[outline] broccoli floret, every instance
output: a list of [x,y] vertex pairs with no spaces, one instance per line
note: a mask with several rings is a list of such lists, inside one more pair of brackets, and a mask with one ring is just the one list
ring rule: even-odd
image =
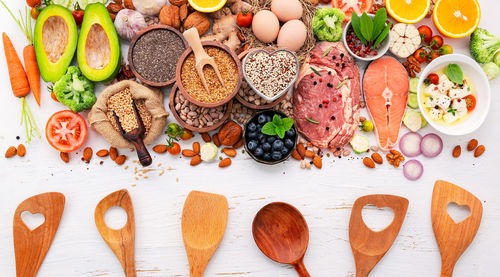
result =
[[53,91],[59,101],[76,113],[92,108],[92,107],[96,101],[96,97],[94,93],[94,84],[84,76],[82,74],[79,68],[75,66],[70,66],[67,71],[55,84],[53,88]]
[[491,34],[485,29],[477,28],[472,34],[470,40],[470,50],[471,54],[477,62],[482,63],[486,63],[491,61],[495,53],[500,47],[500,36],[496,36]]
[[316,11],[312,24],[313,30],[318,39],[322,41],[330,41],[332,42],[339,41],[342,36],[342,23],[345,18],[345,14],[340,9],[334,8],[321,8]]

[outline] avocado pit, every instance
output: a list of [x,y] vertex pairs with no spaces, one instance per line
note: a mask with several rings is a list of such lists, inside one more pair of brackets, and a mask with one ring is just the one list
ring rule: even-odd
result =
[[86,59],[88,66],[94,69],[102,69],[106,67],[109,63],[111,58],[111,48],[109,39],[107,34],[103,27],[99,23],[94,23],[91,27],[88,34],[85,47],[85,53]]
[[65,52],[66,47],[68,43],[69,32],[68,25],[62,17],[58,16],[50,16],[43,25],[42,34],[42,39],[45,52],[48,60],[52,63],[57,63]]

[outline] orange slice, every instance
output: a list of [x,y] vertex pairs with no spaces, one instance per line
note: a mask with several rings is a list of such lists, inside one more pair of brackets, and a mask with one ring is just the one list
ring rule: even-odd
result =
[[388,12],[393,18],[399,22],[410,24],[418,22],[424,18],[428,12],[430,7],[431,0],[386,0],[386,7]]
[[189,4],[196,10],[200,12],[207,13],[215,12],[216,11],[222,8],[225,4],[227,0],[188,0]]
[[436,27],[443,35],[453,38],[460,38],[468,36],[476,29],[479,24],[481,13],[479,4],[477,0],[438,0],[434,7],[433,16],[433,20]]

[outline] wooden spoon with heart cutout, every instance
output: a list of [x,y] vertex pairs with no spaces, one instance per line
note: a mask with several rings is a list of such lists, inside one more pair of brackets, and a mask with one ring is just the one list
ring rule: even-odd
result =
[[[112,193],[107,196],[99,202],[95,210],[95,223],[99,232],[104,240],[114,253],[120,262],[127,277],[136,277],[135,258],[135,222],[134,211],[131,198],[127,190],[123,189]],[[104,215],[108,209],[115,206],[123,208],[127,214],[127,221],[124,227],[120,229],[113,229],[107,226],[104,219]]]
[[[358,198],[355,202],[352,209],[349,226],[349,238],[356,265],[356,277],[363,277],[368,276],[371,271],[382,258],[390,248],[398,234],[403,223],[408,207],[409,201],[402,197],[390,195],[369,195]],[[379,208],[388,207],[392,209],[394,213],[394,218],[390,225],[381,231],[375,232],[366,225],[362,217],[362,208],[370,204]]]
[[[49,249],[57,231],[64,210],[65,198],[63,194],[55,192],[50,192],[31,197],[23,201],[17,208],[14,214],[13,225],[13,231],[16,266],[16,276],[21,277],[35,277]],[[41,225],[32,230],[22,221],[21,214],[26,211],[35,214],[39,213],[43,215],[45,220]]]
[[224,235],[227,223],[228,213],[228,202],[225,196],[209,193],[197,191],[191,191],[188,196],[183,207],[182,218],[182,233],[185,247],[190,267],[190,277],[202,277],[205,269],[220,243]]
[[[483,209],[481,201],[469,192],[449,182],[438,180],[435,184],[433,194],[431,210],[432,225],[437,243],[440,250],[442,266],[441,267],[441,277],[451,277],[453,274],[454,267],[459,258],[472,242],[477,232],[481,222]],[[468,206],[470,210],[470,216],[458,223],[454,221],[447,211],[447,206],[451,203],[455,203],[460,206]]]

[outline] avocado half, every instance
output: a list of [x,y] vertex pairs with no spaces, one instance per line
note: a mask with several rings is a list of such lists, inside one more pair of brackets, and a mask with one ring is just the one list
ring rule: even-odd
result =
[[96,82],[104,82],[111,81],[116,75],[120,68],[121,62],[120,41],[110,16],[105,6],[99,2],[94,4],[90,4],[86,7],[83,21],[81,27],[78,44],[77,55],[78,64],[84,76],[90,80]]
[[65,74],[67,69],[71,63],[74,56],[77,45],[78,35],[77,25],[71,12],[67,9],[58,5],[50,5],[43,9],[36,22],[34,34],[34,44],[37,60],[42,78],[47,82],[56,82]]

